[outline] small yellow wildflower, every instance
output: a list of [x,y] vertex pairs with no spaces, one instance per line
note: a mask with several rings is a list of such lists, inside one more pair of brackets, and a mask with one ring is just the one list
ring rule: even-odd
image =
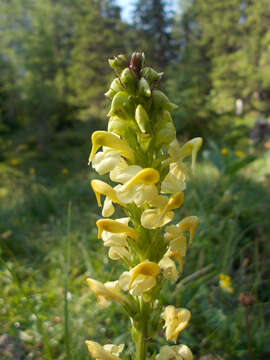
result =
[[226,148],[222,148],[221,151],[222,156],[223,155],[227,155],[228,151]]
[[65,175],[69,173],[69,170],[67,168],[63,168],[61,171],[61,173]]
[[166,333],[165,331],[166,338],[168,341],[172,341],[176,342],[179,333],[187,326],[191,316],[191,314],[189,310],[184,308],[175,308],[174,306],[170,305],[165,308],[165,309],[161,316],[165,321],[164,329],[165,327],[166,329]]
[[30,175],[34,175],[35,173],[35,169],[31,167],[30,169],[29,167],[29,173]]
[[235,151],[235,155],[240,158],[244,156],[244,153],[243,152],[238,150],[239,151]]
[[15,158],[13,160],[12,158],[10,162],[12,166],[17,166],[19,164],[19,160]]
[[219,284],[222,289],[227,292],[231,294],[234,293],[234,290],[231,283],[231,277],[228,275],[226,275],[222,273],[219,276]]

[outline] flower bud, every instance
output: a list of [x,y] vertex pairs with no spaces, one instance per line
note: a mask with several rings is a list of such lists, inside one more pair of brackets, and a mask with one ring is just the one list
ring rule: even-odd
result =
[[108,114],[108,116],[118,116],[119,118],[128,119],[132,119],[134,115],[134,106],[132,102],[130,101],[128,93],[124,91],[119,91],[114,97],[112,101],[111,108]]
[[131,57],[130,66],[131,69],[137,74],[139,74],[143,66],[145,61],[145,57],[144,52],[140,51],[136,52],[134,52]]
[[128,60],[126,56],[122,54],[116,56],[112,59],[110,59],[108,60],[109,64],[117,73],[121,73],[121,72],[124,68],[128,67]]
[[129,92],[134,93],[136,89],[137,82],[136,78],[134,74],[129,68],[125,68],[122,72],[120,78],[121,82],[123,85]]
[[176,131],[170,114],[169,111],[164,111],[158,116],[158,120],[155,124],[154,130],[156,133],[156,140],[155,144],[157,147],[164,144],[164,145],[168,145],[169,144],[175,139],[176,135]]
[[115,78],[112,82],[110,86],[110,89],[105,94],[106,97],[113,98],[116,93],[118,93],[118,92],[123,90],[123,86],[122,86],[120,81],[119,78]]
[[150,97],[151,95],[151,91],[150,87],[148,83],[144,77],[141,77],[140,81],[139,79],[138,88],[138,94],[143,96]]
[[116,116],[111,116],[108,122],[108,131],[111,132],[115,133],[124,138],[126,137],[126,134],[129,129],[134,132],[135,132],[137,128],[135,124],[135,123],[130,120],[126,120],[118,117]]
[[141,76],[145,78],[151,86],[154,82],[155,83],[160,81],[163,74],[164,73],[159,73],[152,69],[153,68],[148,67],[144,67],[141,71]]
[[165,110],[171,111],[177,108],[177,105],[174,104],[170,102],[168,98],[162,91],[158,90],[154,90],[152,93],[153,104],[154,108],[156,111]]
[[256,298],[249,292],[244,292],[239,295],[238,300],[242,305],[246,307],[254,305],[256,302]]
[[149,117],[147,113],[141,104],[139,104],[136,109],[135,114],[135,119],[140,129],[143,133],[148,132],[149,132],[150,128],[149,130],[150,121]]

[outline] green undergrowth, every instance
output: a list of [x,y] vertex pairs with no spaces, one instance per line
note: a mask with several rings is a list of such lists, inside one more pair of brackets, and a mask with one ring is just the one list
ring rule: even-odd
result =
[[[99,212],[89,185],[91,174],[82,155],[78,162],[68,161],[79,157],[77,152],[58,162],[36,161],[34,168],[29,158],[16,165],[6,162],[1,163],[0,195],[1,199],[0,234],[1,253],[0,276],[0,310],[1,334],[9,334],[11,339],[19,339],[25,359],[66,359],[65,343],[64,287],[66,261],[65,257],[68,240],[71,247],[68,292],[70,358],[76,360],[89,358],[84,341],[90,339],[105,343],[126,343],[126,355],[132,350],[125,318],[117,305],[102,308],[97,305],[93,295],[88,289],[85,281],[88,276],[103,281],[110,281],[117,278],[122,269],[106,256],[107,250],[97,238],[95,222]],[[244,169],[232,175],[221,173],[211,162],[204,160],[197,168],[196,175],[187,185],[185,205],[175,217],[180,218],[190,214],[200,216],[200,225],[193,244],[187,255],[183,273],[177,284],[168,285],[163,294],[164,303],[171,303],[179,307],[186,307],[192,309],[192,317],[189,327],[179,335],[181,342],[189,344],[198,359],[206,354],[211,359],[248,359],[244,309],[238,298],[240,294],[249,291],[256,299],[255,304],[249,307],[249,328],[254,359],[266,359],[270,357],[269,328],[270,309],[269,305],[270,233],[270,190],[266,168],[266,154]],[[220,273],[230,275],[234,292],[228,294],[219,285]],[[70,231],[67,235],[68,207],[71,202]],[[155,340],[159,344],[165,344],[164,335],[160,334]],[[260,175],[257,180],[256,169],[260,169]],[[12,358],[6,353],[4,359]]]

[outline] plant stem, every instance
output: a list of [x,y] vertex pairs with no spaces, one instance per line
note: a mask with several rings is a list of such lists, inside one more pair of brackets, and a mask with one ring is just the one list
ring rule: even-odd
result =
[[69,326],[69,322],[68,301],[68,291],[70,260],[70,235],[69,237],[70,232],[71,212],[71,201],[69,201],[68,203],[68,207],[67,228],[66,242],[65,261],[65,282],[64,303],[64,307],[65,329],[65,348],[66,358],[67,360],[71,359],[70,346]]
[[146,356],[147,342],[146,343],[147,335],[147,321],[148,321],[147,317],[145,313],[145,305],[143,300],[141,297],[140,302],[140,312],[141,317],[139,325],[136,330],[137,334],[136,349],[136,360],[145,360]]
[[249,325],[248,312],[249,310],[247,306],[245,308],[245,324],[247,340],[248,351],[250,360],[254,360],[252,349],[251,342],[251,335],[249,329]]
[[146,354],[146,349],[147,345],[145,340],[146,338],[146,328],[145,324],[141,324],[143,325],[139,332],[138,337],[138,339],[136,343],[136,360],[145,360]]

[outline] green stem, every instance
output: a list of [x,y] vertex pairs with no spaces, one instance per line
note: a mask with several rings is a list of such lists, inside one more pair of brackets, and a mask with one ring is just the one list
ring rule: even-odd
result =
[[146,343],[147,335],[147,324],[148,320],[145,313],[144,304],[143,299],[140,299],[140,305],[141,319],[139,325],[136,329],[137,334],[136,349],[136,360],[144,360],[146,359],[147,341]]
[[67,360],[71,359],[70,344],[69,322],[68,296],[69,280],[70,257],[71,248],[70,239],[70,233],[71,211],[71,201],[69,201],[68,204],[67,230],[66,240],[65,259],[65,281],[64,302],[64,308],[65,330],[65,352],[66,358]]
[[252,342],[251,335],[249,329],[249,320],[248,315],[249,310],[247,306],[245,308],[245,327],[247,339],[247,343],[249,356],[250,360],[254,360],[254,358],[252,348]]
[[147,346],[146,341],[146,333],[145,324],[142,329],[141,328],[139,332],[137,329],[138,333],[138,339],[136,343],[136,360],[145,360],[146,356],[146,350]]

